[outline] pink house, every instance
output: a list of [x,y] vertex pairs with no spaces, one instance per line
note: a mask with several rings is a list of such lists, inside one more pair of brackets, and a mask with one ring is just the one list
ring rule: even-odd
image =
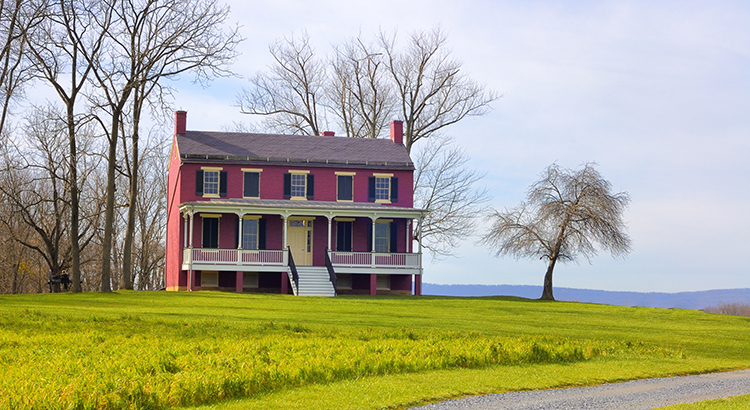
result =
[[391,139],[361,139],[337,137],[327,132],[322,136],[307,136],[191,131],[186,130],[187,112],[177,111],[169,170],[166,275],[167,290],[218,290],[240,292],[270,292],[283,294],[333,296],[337,294],[421,294],[422,254],[413,250],[412,230],[425,211],[413,207],[413,164],[403,144],[402,122],[391,122]]

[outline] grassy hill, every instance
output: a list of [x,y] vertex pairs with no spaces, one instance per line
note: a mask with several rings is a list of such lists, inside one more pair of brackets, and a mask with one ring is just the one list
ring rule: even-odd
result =
[[683,310],[665,310],[537,301],[514,298],[380,297],[299,298],[279,295],[244,295],[211,292],[173,293],[114,292],[108,293],[0,296],[0,358],[4,377],[0,378],[0,409],[61,408],[118,408],[151,409],[205,405],[215,409],[244,408],[401,408],[438,399],[491,392],[591,384],[635,378],[750,368],[750,319]]

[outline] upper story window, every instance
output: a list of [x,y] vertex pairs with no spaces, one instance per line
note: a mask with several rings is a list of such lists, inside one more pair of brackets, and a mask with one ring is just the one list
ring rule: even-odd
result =
[[309,171],[290,170],[288,174],[284,174],[284,199],[303,200],[307,199],[310,200],[314,199],[314,175],[309,173]]
[[260,174],[262,171],[262,169],[249,169],[243,168],[243,198],[260,198]]
[[373,174],[373,176],[369,177],[368,196],[369,202],[388,203],[398,202],[398,178],[392,176],[394,174]]
[[214,167],[203,167],[196,171],[196,196],[201,196],[210,198],[227,197],[227,173],[220,168]]
[[350,172],[336,172],[337,178],[337,201],[353,201],[353,178],[356,173]]

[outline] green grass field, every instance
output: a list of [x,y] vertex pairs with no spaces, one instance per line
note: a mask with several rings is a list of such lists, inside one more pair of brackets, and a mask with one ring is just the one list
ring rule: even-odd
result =
[[0,409],[154,409],[195,406],[214,409],[364,409],[399,408],[454,397],[495,392],[593,384],[637,378],[750,368],[750,319],[683,310],[666,310],[538,301],[510,298],[376,297],[298,298],[289,296],[218,293],[115,292],[111,293],[0,296],[0,362],[4,377],[0,378]]

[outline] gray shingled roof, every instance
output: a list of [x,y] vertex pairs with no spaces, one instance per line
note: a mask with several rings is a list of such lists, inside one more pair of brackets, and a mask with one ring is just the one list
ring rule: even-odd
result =
[[413,164],[403,144],[395,144],[389,139],[365,139],[338,137],[279,135],[223,132],[188,131],[177,135],[178,148],[183,161],[216,160],[231,160],[249,162],[333,163],[366,166],[381,166],[413,168]]

